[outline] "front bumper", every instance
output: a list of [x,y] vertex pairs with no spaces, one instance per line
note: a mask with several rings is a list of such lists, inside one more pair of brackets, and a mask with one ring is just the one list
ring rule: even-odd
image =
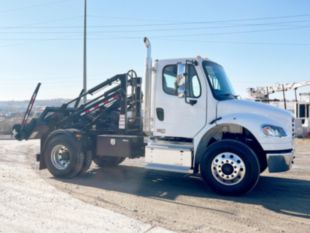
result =
[[284,151],[268,151],[266,152],[267,156],[267,160],[268,168],[269,172],[273,173],[274,172],[282,172],[287,171],[290,169],[294,159],[294,151],[292,150],[286,150]]

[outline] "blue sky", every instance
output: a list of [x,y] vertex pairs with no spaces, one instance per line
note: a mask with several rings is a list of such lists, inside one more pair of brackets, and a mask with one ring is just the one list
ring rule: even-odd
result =
[[[237,93],[246,96],[246,88],[276,83],[310,80],[310,0],[250,0],[219,0],[215,1],[199,0],[186,1],[169,0],[145,1],[141,0],[121,1],[88,0],[88,87],[97,84],[117,73],[124,73],[133,67],[142,77],[144,73],[145,49],[142,42],[144,35],[151,39],[154,59],[201,56],[210,58],[223,65]],[[38,99],[75,97],[82,88],[82,76],[83,0],[11,0],[1,2],[0,15],[0,100],[15,100],[28,99],[37,82],[42,82],[42,86]],[[309,91],[310,88],[303,88],[302,92]]]

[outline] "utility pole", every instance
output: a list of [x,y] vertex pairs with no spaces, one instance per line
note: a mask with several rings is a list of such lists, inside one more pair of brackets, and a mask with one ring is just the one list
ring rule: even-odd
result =
[[[84,92],[87,92],[87,0],[84,0],[84,47],[83,65],[83,86]],[[83,99],[85,104],[87,100],[86,94]]]

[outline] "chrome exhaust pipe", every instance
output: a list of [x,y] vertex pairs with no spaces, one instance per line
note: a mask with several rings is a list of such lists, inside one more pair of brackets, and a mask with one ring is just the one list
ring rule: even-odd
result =
[[144,37],[144,42],[145,46],[147,49],[146,63],[145,72],[145,84],[144,103],[144,115],[143,124],[144,132],[148,135],[152,134],[151,133],[151,106],[152,86],[152,66],[151,49],[151,45],[150,40],[146,37]]

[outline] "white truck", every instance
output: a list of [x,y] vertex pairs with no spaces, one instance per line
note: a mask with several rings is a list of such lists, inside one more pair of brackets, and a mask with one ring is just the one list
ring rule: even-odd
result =
[[[258,181],[261,173],[268,167],[269,172],[281,172],[289,170],[293,161],[294,119],[290,112],[264,104],[237,99],[222,66],[210,60],[199,57],[182,59],[156,60],[152,63],[150,42],[146,37],[144,41],[147,48],[147,52],[144,96],[142,97],[141,78],[137,77],[134,71],[114,76],[88,91],[82,91],[79,97],[59,107],[47,107],[39,118],[27,122],[38,88],[37,88],[27,110],[22,124],[14,125],[13,132],[17,140],[40,138],[41,142],[40,152],[37,156],[41,169],[47,168],[54,176],[62,178],[72,178],[88,170],[93,160],[99,167],[116,166],[126,158],[145,157],[146,168],[177,172],[200,174],[206,184],[219,193],[227,195],[236,195],[248,192],[254,188]],[[86,103],[81,104],[80,100],[86,95],[92,94],[102,91]]]

